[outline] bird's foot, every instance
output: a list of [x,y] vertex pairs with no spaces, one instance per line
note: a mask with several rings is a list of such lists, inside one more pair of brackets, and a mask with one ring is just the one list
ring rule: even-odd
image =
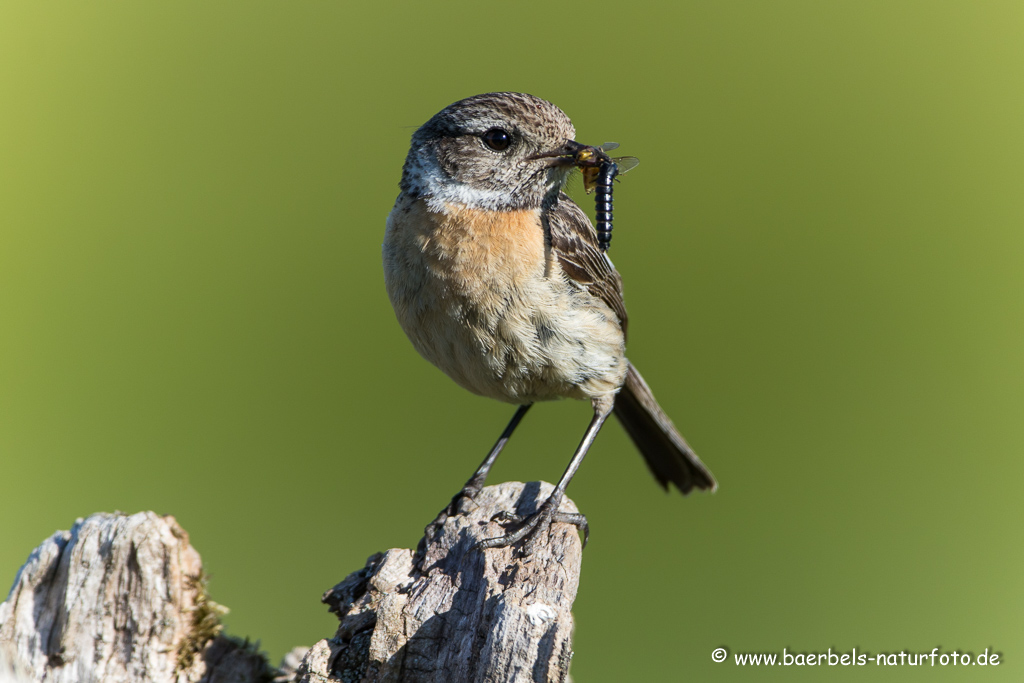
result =
[[561,512],[556,509],[558,501],[553,504],[552,498],[549,498],[539,510],[531,515],[522,516],[509,512],[503,512],[493,517],[492,521],[520,525],[518,529],[502,536],[482,540],[476,545],[480,549],[512,546],[522,540],[527,539],[526,552],[529,554],[542,533],[549,532],[551,523],[565,523],[575,525],[583,534],[583,547],[585,547],[589,538],[589,526],[585,516],[580,513]]

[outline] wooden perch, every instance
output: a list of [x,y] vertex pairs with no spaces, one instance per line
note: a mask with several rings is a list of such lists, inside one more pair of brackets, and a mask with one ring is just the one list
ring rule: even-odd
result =
[[[312,683],[331,680],[418,683],[448,683],[490,681],[565,681],[571,656],[572,606],[578,587],[581,545],[575,526],[554,524],[550,535],[537,544],[531,555],[523,557],[514,547],[476,551],[475,542],[504,533],[501,526],[489,520],[501,511],[514,511],[520,515],[535,512],[551,491],[550,484],[513,482],[485,488],[466,514],[450,517],[421,553],[396,549],[371,557],[363,570],[352,574],[322,598],[342,620],[335,638],[316,643],[300,667],[301,681]],[[571,501],[564,501],[562,511],[577,512]]]
[[[271,681],[394,683],[567,682],[572,630],[571,608],[579,581],[581,546],[575,527],[556,523],[525,556],[520,547],[476,550],[477,541],[504,533],[492,517],[511,510],[523,516],[536,510],[552,490],[550,484],[512,482],[487,488],[417,550],[395,549],[370,557],[366,565],[326,593],[322,599],[341,620],[336,635],[313,646],[298,665],[295,650],[278,671],[246,642],[220,634],[220,607],[206,596],[200,558],[175,520],[149,512],[133,515],[97,514],[48,539],[32,553],[18,575],[7,601],[0,605],[0,683],[25,680],[56,682],[251,683]],[[566,498],[560,510],[575,513],[575,506]]]

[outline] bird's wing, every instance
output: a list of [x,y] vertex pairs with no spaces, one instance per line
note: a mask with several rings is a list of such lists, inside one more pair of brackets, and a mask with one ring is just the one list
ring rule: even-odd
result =
[[561,193],[557,202],[545,212],[545,225],[552,249],[557,258],[565,275],[582,286],[609,306],[618,316],[624,335],[627,328],[627,314],[624,302],[621,278],[608,258],[598,245],[597,233],[586,214],[565,194]]

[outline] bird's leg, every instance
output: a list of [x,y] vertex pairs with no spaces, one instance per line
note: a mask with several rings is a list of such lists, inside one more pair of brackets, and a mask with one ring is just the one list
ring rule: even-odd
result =
[[463,499],[473,500],[482,489],[490,470],[514,431],[532,404],[520,405],[516,412],[487,456],[473,475],[451,501],[425,529],[425,537],[429,539],[435,534],[436,530],[442,526],[447,518],[458,514]]
[[606,406],[595,401],[593,417],[581,442],[567,468],[552,493],[537,512],[525,517],[508,513],[504,513],[494,519],[522,524],[517,530],[502,536],[483,540],[477,545],[481,549],[510,546],[528,537],[531,545],[541,533],[547,532],[552,522],[570,523],[575,525],[584,532],[584,546],[589,536],[589,528],[585,517],[578,513],[565,513],[557,511],[569,483],[579,467],[612,408],[612,401]]

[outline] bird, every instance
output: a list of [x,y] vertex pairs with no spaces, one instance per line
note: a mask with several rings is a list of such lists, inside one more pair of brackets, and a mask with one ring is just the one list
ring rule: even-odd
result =
[[481,491],[490,469],[521,420],[534,403],[567,398],[589,401],[594,413],[562,477],[536,513],[523,517],[505,513],[506,534],[478,542],[479,548],[508,547],[524,540],[533,543],[554,522],[572,523],[590,535],[584,515],[558,511],[567,487],[608,416],[614,413],[642,455],[655,479],[667,491],[670,483],[685,495],[695,489],[715,491],[717,482],[656,401],[644,379],[625,354],[628,321],[620,275],[599,244],[597,233],[584,211],[563,191],[581,150],[600,150],[578,142],[570,118],[553,103],[527,93],[493,92],[458,100],[433,116],[413,134],[399,185],[400,192],[387,218],[382,252],[386,290],[399,323],[418,353],[471,393],[518,406],[510,422],[474,474],[427,529],[428,534]]

